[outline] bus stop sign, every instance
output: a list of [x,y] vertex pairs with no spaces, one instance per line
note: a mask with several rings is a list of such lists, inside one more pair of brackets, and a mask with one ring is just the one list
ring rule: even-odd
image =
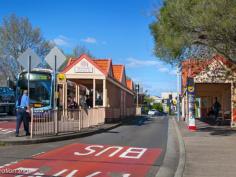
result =
[[65,62],[66,58],[62,52],[56,47],[54,47],[49,53],[46,57],[45,59],[46,61],[53,70],[55,69],[58,70],[64,62]]

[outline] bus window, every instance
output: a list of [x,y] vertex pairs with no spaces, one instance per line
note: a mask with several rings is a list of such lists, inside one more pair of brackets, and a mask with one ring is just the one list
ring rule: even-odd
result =
[[[51,98],[52,92],[52,82],[51,78],[48,74],[36,73],[32,73],[30,76],[30,95],[29,93],[30,99],[30,104],[34,107],[42,107],[51,106],[51,102],[52,96]],[[28,85],[27,77],[22,76],[18,81],[17,88],[18,92],[22,93],[22,89],[23,90],[27,89]]]

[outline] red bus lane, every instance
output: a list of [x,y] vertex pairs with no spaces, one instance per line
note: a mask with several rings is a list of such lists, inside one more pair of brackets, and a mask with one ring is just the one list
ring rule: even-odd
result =
[[0,172],[4,169],[8,174],[0,174],[0,176],[15,176],[19,177],[28,176],[52,176],[75,177],[79,176],[92,177],[109,177],[113,176],[130,177],[143,177],[148,173],[149,169],[159,157],[161,153],[161,149],[157,148],[150,148],[132,147],[124,146],[102,145],[80,144],[72,144],[46,153],[35,156],[30,159],[24,160],[12,165],[0,168]]
[[[0,123],[0,136],[2,134],[6,134],[15,132],[16,122],[14,121],[9,121],[11,122],[7,121],[3,121],[1,122]],[[23,126],[22,124],[21,127]]]

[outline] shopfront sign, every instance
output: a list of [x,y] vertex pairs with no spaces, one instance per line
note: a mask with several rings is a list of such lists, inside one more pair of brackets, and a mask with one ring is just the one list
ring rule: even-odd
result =
[[187,83],[187,90],[188,94],[190,94],[194,95],[195,90],[194,87],[194,82],[193,78],[188,78]]
[[88,62],[84,60],[85,61],[81,61],[78,66],[74,68],[74,72],[77,73],[93,73],[93,67],[89,66],[89,63]]

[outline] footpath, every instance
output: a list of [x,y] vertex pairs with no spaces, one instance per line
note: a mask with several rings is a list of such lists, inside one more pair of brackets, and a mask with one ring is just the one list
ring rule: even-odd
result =
[[189,131],[185,122],[181,121],[177,123],[184,142],[185,156],[185,164],[183,167],[183,173],[182,177],[236,177],[236,130],[232,129],[228,126],[216,126],[210,125],[201,121],[197,119],[196,121],[197,131],[193,132]]
[[19,132],[19,137],[15,137],[15,119],[9,119],[3,120],[3,118],[0,122],[0,145],[10,145],[29,144],[44,143],[58,141],[66,140],[76,138],[88,136],[95,134],[104,132],[117,127],[124,123],[123,121],[117,123],[103,124],[98,125],[87,128],[84,128],[77,132],[73,132],[61,133],[57,135],[40,136],[36,136],[32,138],[29,136],[25,136],[25,133],[23,129],[23,125],[21,125],[20,134]]

